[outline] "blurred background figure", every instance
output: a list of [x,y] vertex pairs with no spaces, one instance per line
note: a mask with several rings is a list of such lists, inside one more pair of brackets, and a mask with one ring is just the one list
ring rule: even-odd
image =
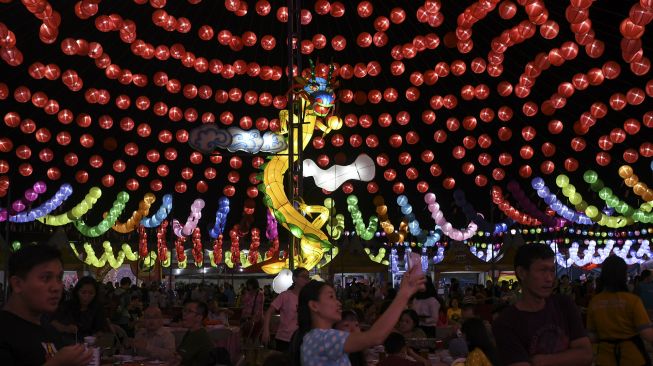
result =
[[68,337],[78,341],[87,336],[94,336],[101,332],[109,332],[109,327],[100,297],[99,284],[92,277],[88,276],[80,279],[73,289],[71,299],[62,303],[53,318],[52,324],[58,331],[68,334]]
[[137,355],[160,360],[170,360],[174,355],[175,351],[175,340],[173,334],[167,329],[163,327],[163,322],[161,310],[155,306],[150,306],[143,311],[143,316],[139,324],[141,325],[137,330],[132,345]]

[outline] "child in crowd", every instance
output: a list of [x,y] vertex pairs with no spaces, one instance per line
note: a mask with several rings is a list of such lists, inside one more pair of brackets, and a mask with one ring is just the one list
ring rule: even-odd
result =
[[389,335],[384,343],[385,352],[389,355],[384,360],[379,363],[379,366],[429,366],[429,361],[415,353],[410,347],[407,347],[405,339],[400,333],[393,332]]
[[[346,310],[342,312],[341,319],[334,327],[334,329],[345,331],[351,333],[357,332],[361,332],[357,314],[351,310]],[[367,363],[366,359],[366,355],[367,350],[351,353],[348,356],[352,366],[365,366]]]
[[481,319],[476,318],[472,318],[466,320],[462,325],[462,332],[467,342],[468,348],[470,350],[465,363],[466,366],[489,366],[498,365],[497,352],[489,336],[487,328]]
[[419,318],[415,310],[409,309],[403,311],[398,323],[397,324],[396,329],[403,337],[407,339],[416,338],[427,338],[426,333],[422,329],[418,327],[419,323]]

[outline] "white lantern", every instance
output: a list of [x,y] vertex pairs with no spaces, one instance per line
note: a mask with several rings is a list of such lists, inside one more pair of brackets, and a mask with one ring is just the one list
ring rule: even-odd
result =
[[282,269],[273,280],[272,285],[273,290],[278,294],[279,294],[287,290],[293,284],[292,273],[289,269]]

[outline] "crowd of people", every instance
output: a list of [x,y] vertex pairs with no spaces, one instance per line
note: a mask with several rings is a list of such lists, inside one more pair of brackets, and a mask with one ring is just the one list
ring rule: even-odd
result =
[[[157,283],[136,287],[125,277],[117,284],[100,284],[91,277],[82,277],[73,288],[64,293],[62,281],[63,269],[59,250],[45,245],[26,246],[10,256],[8,272],[10,294],[0,315],[0,365],[87,365],[93,356],[87,340],[108,340],[108,347],[176,365],[231,365],[233,360],[226,349],[217,347],[205,328],[209,325],[238,321],[244,345],[265,345],[276,351],[269,353],[264,365],[367,365],[372,350],[383,344],[383,356],[378,362],[379,366],[432,365],[431,361],[413,345],[415,340],[421,340],[420,347],[448,349],[448,359],[438,359],[439,365],[504,365],[508,366],[543,365],[650,365],[647,343],[653,342],[653,330],[649,315],[653,302],[653,275],[647,270],[629,282],[627,265],[621,257],[611,256],[605,260],[599,277],[586,283],[570,282],[567,276],[557,278],[553,252],[546,245],[530,244],[519,247],[515,259],[516,282],[488,283],[462,289],[455,279],[440,296],[430,278],[416,272],[406,272],[398,289],[382,284],[351,283],[345,288],[310,279],[309,272],[301,267],[293,271],[293,286],[276,296],[252,278],[236,293],[229,284],[184,286],[170,292]],[[178,342],[164,323],[165,315],[186,331]],[[492,308],[491,314],[480,314],[479,308]],[[182,310],[178,315],[169,313],[176,305]],[[275,328],[272,320],[277,312],[280,320]]]

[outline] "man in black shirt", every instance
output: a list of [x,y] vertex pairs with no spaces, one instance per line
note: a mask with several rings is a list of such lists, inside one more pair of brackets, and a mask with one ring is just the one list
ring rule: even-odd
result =
[[54,312],[57,308],[63,292],[63,269],[60,253],[57,249],[46,245],[28,245],[13,254],[9,261],[8,275],[11,293],[4,308],[0,313],[0,365],[6,366],[23,365],[57,365],[80,366],[86,365],[91,361],[92,353],[86,350],[83,345],[75,345],[67,346],[63,344],[58,333],[48,324],[43,323],[42,318],[44,314]]

